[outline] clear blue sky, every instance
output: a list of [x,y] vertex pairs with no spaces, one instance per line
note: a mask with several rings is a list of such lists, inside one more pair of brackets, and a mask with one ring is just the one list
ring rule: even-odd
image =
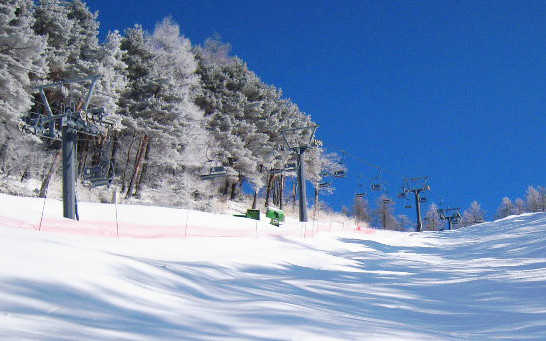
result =
[[[320,125],[317,135],[331,151],[346,150],[349,176],[335,182],[336,194],[325,199],[336,209],[351,205],[359,174],[368,188],[378,171],[370,165],[381,165],[389,193],[395,197],[405,176],[429,176],[431,202],[444,199],[449,206],[467,208],[472,200],[478,200],[491,217],[504,196],[524,198],[527,185],[546,185],[545,149],[546,141],[546,1],[484,1],[478,0],[454,1],[306,1],[300,0],[250,1],[89,0],[88,4],[93,11],[98,10],[102,34],[115,29],[122,31],[136,23],[151,31],[156,23],[166,16],[172,16],[193,44],[202,44],[205,39],[217,32],[264,82],[277,86]],[[397,201],[397,214],[410,213],[404,210],[403,203]]]

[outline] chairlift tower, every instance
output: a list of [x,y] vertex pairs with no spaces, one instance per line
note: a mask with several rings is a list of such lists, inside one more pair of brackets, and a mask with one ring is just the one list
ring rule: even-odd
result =
[[[286,144],[289,149],[297,154],[297,179],[299,194],[299,216],[300,222],[308,222],[307,208],[306,187],[305,165],[304,158],[305,151],[312,145],[315,132],[318,126],[316,125],[304,127],[288,129],[281,131]],[[309,131],[309,138],[304,134],[306,130]]]
[[[421,202],[426,202],[426,198],[421,198],[420,193],[430,190],[430,187],[427,183],[429,177],[417,177],[415,178],[404,178],[404,184],[402,187],[403,192],[398,195],[400,199],[401,198],[405,197],[406,193],[412,192],[415,196],[415,201],[417,217],[416,228],[417,233],[422,231],[421,205],[420,207]],[[418,182],[422,185],[417,186]]]
[[462,217],[460,213],[460,208],[448,208],[444,209],[438,209],[437,211],[439,215],[442,220],[447,220],[448,222],[448,230],[452,230],[452,226],[453,224],[457,224],[461,218]]
[[[96,83],[101,76],[94,76],[70,80],[65,80],[35,87],[40,94],[47,116],[42,115],[38,113],[32,113],[25,117],[19,125],[19,130],[28,133],[41,137],[49,138],[62,141],[62,163],[63,211],[63,217],[71,219],[75,219],[76,215],[76,203],[75,184],[76,170],[75,163],[77,151],[77,134],[79,133],[91,136],[99,136],[103,134],[100,126],[112,127],[114,123],[103,118],[106,114],[102,111],[98,112],[87,112],[93,94]],[[49,103],[44,90],[48,88],[61,87],[65,85],[85,82],[91,82],[84,103],[75,107],[67,106],[61,114],[55,115]],[[59,127],[61,131],[59,134]]]

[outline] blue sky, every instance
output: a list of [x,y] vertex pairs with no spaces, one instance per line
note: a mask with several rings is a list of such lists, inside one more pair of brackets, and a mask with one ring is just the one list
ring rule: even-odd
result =
[[[88,5],[93,11],[98,10],[102,34],[115,29],[122,31],[136,23],[151,31],[156,23],[166,16],[172,16],[193,44],[202,44],[205,39],[217,32],[264,82],[277,86],[320,125],[317,135],[330,151],[346,150],[349,177],[335,181],[336,194],[325,199],[336,209],[351,205],[359,176],[368,188],[378,174],[374,164],[384,169],[381,174],[390,194],[395,196],[402,184],[402,177],[429,176],[429,200],[438,202],[443,198],[448,206],[466,208],[477,199],[492,217],[503,196],[524,198],[527,185],[546,185],[544,149],[546,145],[546,2],[542,1],[293,1],[193,1],[89,0]],[[397,202],[397,214],[413,214],[404,210],[402,202]]]

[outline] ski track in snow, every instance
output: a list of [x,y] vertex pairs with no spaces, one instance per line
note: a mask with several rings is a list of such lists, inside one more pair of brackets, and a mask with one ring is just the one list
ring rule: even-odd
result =
[[[287,235],[267,237],[138,239],[71,235],[9,227],[0,228],[0,340],[212,340],[504,340],[546,340],[546,214],[527,214],[454,231],[413,233],[378,231],[374,234],[360,234],[347,232],[321,233],[310,240]],[[17,210],[8,201],[24,200],[0,195],[0,215],[25,220],[24,212],[40,201],[29,199],[24,209]],[[145,207],[138,213],[149,220],[160,213],[159,208]]]

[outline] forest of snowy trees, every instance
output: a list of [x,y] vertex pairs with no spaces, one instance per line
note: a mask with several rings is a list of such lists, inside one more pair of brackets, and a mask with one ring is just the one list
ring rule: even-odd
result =
[[[99,41],[99,24],[96,12],[92,13],[83,1],[42,0],[37,4],[31,0],[11,0],[0,3],[0,116],[2,120],[0,139],[0,171],[4,178],[42,181],[38,195],[45,196],[50,183],[59,180],[60,141],[36,138],[19,132],[17,126],[23,116],[31,112],[44,114],[44,107],[32,86],[100,74],[90,108],[103,108],[116,123],[107,138],[78,137],[78,170],[94,162],[98,153],[107,154],[115,169],[114,189],[97,188],[97,199],[107,201],[115,189],[125,198],[146,198],[149,202],[209,210],[220,198],[238,199],[245,184],[255,192],[266,192],[265,202],[280,205],[293,198],[282,196],[287,179],[293,181],[294,171],[271,175],[270,169],[282,168],[295,159],[285,147],[281,131],[285,129],[315,125],[310,116],[304,113],[276,87],[266,84],[240,59],[230,55],[230,46],[216,37],[208,39],[202,47],[194,45],[180,33],[178,25],[169,17],[157,24],[153,32],[145,32],[139,24],[120,32],[109,32],[104,42]],[[326,154],[322,146],[315,146],[306,153],[308,179],[317,186],[325,172],[336,165],[336,154]],[[83,84],[50,89],[46,94],[53,111],[60,112],[68,103],[79,102],[86,92]],[[228,171],[224,178],[200,182],[200,175],[219,164]]]
[[[107,34],[100,42],[98,14],[92,13],[82,0],[5,0],[0,3],[0,160],[1,190],[14,194],[46,196],[49,189],[60,183],[60,141],[21,133],[17,128],[22,118],[31,112],[46,115],[43,103],[34,86],[100,74],[91,103],[90,109],[104,108],[115,125],[105,137],[78,136],[78,191],[81,199],[110,202],[115,194],[121,200],[146,202],[170,206],[214,210],[218,203],[227,200],[247,200],[255,207],[273,205],[280,207],[296,204],[295,171],[273,172],[295,162],[295,157],[286,147],[281,131],[315,125],[311,117],[301,111],[292,100],[284,98],[279,88],[264,83],[240,58],[230,55],[230,46],[217,36],[207,39],[202,46],[192,44],[180,31],[173,19],[167,18],[157,24],[153,32],[147,32],[139,25]],[[379,228],[402,230],[413,224],[407,216],[395,215],[393,202],[380,197],[372,210],[366,198],[357,198],[345,214]],[[326,152],[326,146],[318,143],[306,152],[307,178],[315,187],[315,210],[324,209],[319,197],[319,186],[324,178],[338,171],[345,171],[338,154]],[[529,186],[525,200],[504,198],[497,212],[497,217],[526,212],[546,211],[546,189]],[[53,110],[58,114],[67,106],[81,102],[87,89],[82,83],[47,89],[46,95]],[[96,164],[105,155],[114,167],[112,186],[90,190],[81,176],[85,167]],[[476,201],[462,213],[461,227],[485,221],[485,213]],[[437,230],[446,225],[438,216],[438,207],[432,203],[425,214],[425,230]],[[226,176],[202,182],[201,175],[216,166],[224,167]],[[33,181],[37,186],[15,186]]]

